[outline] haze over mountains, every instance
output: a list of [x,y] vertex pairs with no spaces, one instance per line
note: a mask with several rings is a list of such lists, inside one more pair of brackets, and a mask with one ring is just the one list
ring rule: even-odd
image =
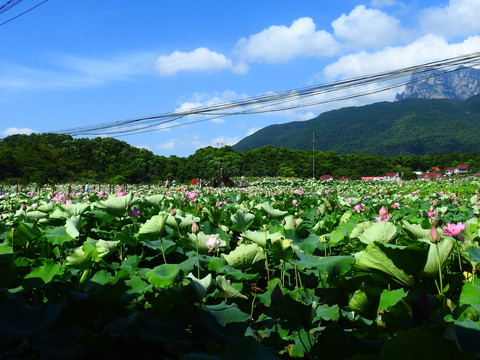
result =
[[357,107],[348,107],[323,113],[311,120],[268,126],[245,138],[232,147],[237,151],[243,151],[269,145],[291,149],[307,150],[313,147],[313,134],[315,134],[315,150],[332,151],[342,154],[354,153],[383,155],[381,156],[442,154],[451,152],[464,153],[480,151],[479,141],[480,137],[480,70],[469,68],[462,68],[453,72],[417,81],[414,75],[402,94],[397,94],[394,102],[383,102]]

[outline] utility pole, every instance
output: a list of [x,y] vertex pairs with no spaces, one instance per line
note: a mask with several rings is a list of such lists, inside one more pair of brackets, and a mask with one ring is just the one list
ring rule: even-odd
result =
[[313,131],[313,137],[312,142],[313,146],[312,161],[312,170],[313,180],[315,180],[315,134]]

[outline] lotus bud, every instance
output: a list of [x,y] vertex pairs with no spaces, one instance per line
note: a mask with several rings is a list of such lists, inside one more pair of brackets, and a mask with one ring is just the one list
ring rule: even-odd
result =
[[199,233],[200,229],[197,223],[194,221],[192,224],[192,233],[197,234]]
[[435,226],[432,225],[429,236],[430,240],[433,244],[436,244],[441,241],[439,240],[441,239],[440,234]]
[[276,306],[280,305],[283,301],[283,293],[278,283],[271,294],[271,303]]
[[175,216],[176,215],[176,211],[173,209],[172,208],[170,212],[172,216]]

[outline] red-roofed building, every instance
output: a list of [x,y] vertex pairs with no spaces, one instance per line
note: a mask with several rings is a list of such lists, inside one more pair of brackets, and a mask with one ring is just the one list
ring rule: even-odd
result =
[[346,181],[353,180],[351,178],[338,178],[337,181]]
[[383,178],[385,180],[393,181],[394,180],[400,180],[400,178],[399,173],[386,173]]
[[446,169],[444,173],[447,176],[451,176],[455,174],[456,168],[454,167],[450,167],[446,168]]
[[473,168],[469,165],[457,165],[456,170],[456,174],[461,175],[465,174],[471,171],[472,169]]
[[418,175],[418,179],[428,180],[435,179],[444,179],[445,177],[446,176],[440,173],[426,173],[419,176]]
[[331,175],[322,175],[321,177],[320,175],[320,180],[333,180],[333,176]]

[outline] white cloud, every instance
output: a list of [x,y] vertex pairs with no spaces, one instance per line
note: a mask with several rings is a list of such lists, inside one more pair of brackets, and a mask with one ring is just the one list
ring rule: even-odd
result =
[[212,145],[210,146],[231,146],[235,144],[239,141],[241,140],[241,138],[237,136],[233,137],[224,136],[220,136],[216,138],[211,140],[210,144]]
[[363,5],[357,5],[348,15],[343,14],[331,23],[336,37],[344,42],[347,48],[358,49],[370,48],[377,49],[393,43],[406,37],[406,33],[401,27],[399,20],[377,9],[368,9]]
[[462,43],[449,44],[446,40],[441,37],[432,35],[427,35],[406,46],[388,47],[382,50],[375,52],[360,52],[347,55],[340,58],[335,62],[325,67],[324,74],[327,79],[348,78],[406,67],[467,54],[477,51],[480,47],[480,36],[469,37]]
[[28,128],[21,128],[11,127],[2,131],[1,134],[4,136],[8,136],[16,134],[24,134],[29,135],[33,133],[37,133],[39,131]]
[[234,64],[222,54],[210,50],[204,47],[202,47],[190,52],[175,51],[169,55],[163,55],[158,57],[155,64],[155,68],[160,75],[174,75],[182,71],[191,71],[214,72],[224,70],[226,69],[234,71],[236,73],[244,73],[248,71],[248,67],[245,63]]
[[182,144],[183,142],[179,140],[175,139],[171,139],[166,142],[157,144],[155,147],[156,150],[174,150],[176,147],[177,146]]
[[258,127],[255,127],[253,128],[249,128],[247,132],[247,133],[246,137],[247,136],[251,135],[255,133],[262,128]]
[[276,63],[287,62],[292,59],[299,56],[332,56],[338,52],[339,46],[331,34],[323,30],[317,31],[314,23],[312,19],[308,17],[304,17],[294,21],[290,27],[282,26],[272,26],[262,32],[252,35],[247,38],[241,38],[236,45],[235,52],[239,54],[241,58],[247,61],[254,61],[272,63]]
[[149,145],[134,145],[136,148],[150,150],[151,148],[151,146]]
[[424,10],[420,17],[420,23],[425,32],[442,35],[448,38],[460,35],[465,35],[480,32],[480,0],[450,0],[448,6],[442,7],[431,7]]

